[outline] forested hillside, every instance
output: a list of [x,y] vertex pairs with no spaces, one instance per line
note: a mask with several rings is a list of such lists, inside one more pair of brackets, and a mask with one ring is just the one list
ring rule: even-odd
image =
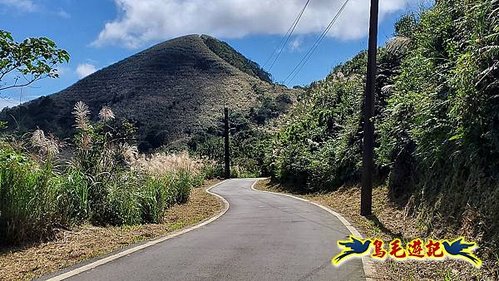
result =
[[[423,230],[429,233],[440,233],[447,231],[477,238],[486,253],[497,253],[499,212],[499,1],[489,0],[467,1],[441,0],[433,7],[418,14],[405,16],[398,21],[394,38],[379,52],[375,117],[376,129],[376,160],[377,181],[379,185],[387,184],[393,201],[406,208],[408,214],[417,217]],[[299,191],[328,191],[359,182],[361,173],[362,123],[361,113],[367,55],[362,53],[351,60],[335,68],[325,80],[313,83],[289,116],[285,126],[274,136],[272,151],[267,154],[266,164],[273,178]]]
[[71,136],[74,132],[71,115],[75,103],[82,101],[88,104],[90,111],[95,114],[104,106],[108,106],[122,119],[130,121],[137,129],[137,141],[140,150],[148,152],[164,145],[185,148],[187,143],[194,136],[205,133],[207,128],[214,126],[223,113],[223,108],[226,104],[233,111],[243,115],[248,115],[252,109],[259,108],[265,99],[273,100],[282,95],[293,95],[293,91],[272,83],[270,76],[254,62],[248,59],[225,43],[206,35],[189,35],[163,42],[94,73],[79,81],[61,92],[45,96],[13,108],[3,110],[0,114],[0,120],[7,121],[11,130],[26,132],[39,128],[63,138]]

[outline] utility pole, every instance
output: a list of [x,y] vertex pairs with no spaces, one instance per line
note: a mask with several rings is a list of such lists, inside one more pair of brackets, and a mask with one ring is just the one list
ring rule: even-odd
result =
[[226,106],[224,109],[224,152],[225,150],[224,157],[224,162],[225,166],[224,170],[225,174],[225,178],[228,179],[230,178],[230,161],[229,140],[229,122],[228,109]]
[[374,114],[374,110],[376,83],[377,61],[376,63],[377,51],[378,15],[379,9],[379,0],[371,0],[370,11],[369,40],[367,78],[363,114],[364,124],[363,155],[362,187],[361,194],[361,216],[368,216],[372,214],[372,189],[373,181],[374,159],[374,124],[372,118]]

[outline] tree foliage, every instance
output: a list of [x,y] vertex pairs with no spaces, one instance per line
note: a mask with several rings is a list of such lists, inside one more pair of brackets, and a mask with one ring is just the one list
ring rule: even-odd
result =
[[[416,15],[403,16],[396,25],[395,38],[380,50],[375,114],[376,130],[376,164],[379,181],[387,180],[392,198],[403,203],[411,201],[412,210],[429,232],[437,217],[447,225],[459,227],[463,217],[476,213],[476,222],[471,231],[493,241],[498,241],[499,160],[499,2],[494,0],[462,1],[441,0],[435,6]],[[274,137],[274,148],[268,164],[275,178],[283,182],[293,183],[306,190],[332,190],[342,185],[358,181],[360,172],[362,129],[361,111],[366,61],[363,53],[335,69],[326,79],[315,84],[289,117],[288,124]]]
[[[69,55],[65,50],[59,49],[53,41],[45,37],[37,38],[28,38],[21,42],[16,42],[10,33],[0,29],[0,91],[12,88],[28,86],[34,82],[46,77],[55,78],[59,76],[55,65],[69,61]],[[13,75],[11,83],[4,82],[5,78],[12,74]]]

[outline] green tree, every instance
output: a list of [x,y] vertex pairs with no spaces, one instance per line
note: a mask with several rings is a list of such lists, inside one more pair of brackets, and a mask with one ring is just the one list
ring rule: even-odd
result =
[[[44,78],[57,78],[58,76],[56,65],[60,63],[69,62],[69,55],[67,51],[58,48],[56,44],[51,40],[45,37],[35,38],[28,38],[21,42],[16,42],[10,32],[0,30],[0,92],[8,89],[28,86],[35,82]],[[8,83],[4,80],[8,78],[13,80]]]

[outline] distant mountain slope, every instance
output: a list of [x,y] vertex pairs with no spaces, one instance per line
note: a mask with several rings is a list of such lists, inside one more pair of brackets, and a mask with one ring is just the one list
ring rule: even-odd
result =
[[279,94],[292,92],[286,88],[269,83],[270,75],[264,71],[255,63],[247,59],[227,44],[209,36],[189,35],[164,42],[103,69],[79,81],[61,92],[29,102],[13,109],[6,109],[1,113],[1,118],[8,121],[13,126],[18,126],[24,130],[31,130],[37,127],[63,137],[70,136],[73,120],[71,113],[74,104],[80,100],[88,104],[94,117],[103,105],[111,106],[116,116],[135,121],[139,130],[139,138],[143,148],[149,148],[184,139],[212,125],[221,115],[224,104],[237,111],[248,112],[259,103],[258,96],[264,94],[275,97]]
[[218,40],[212,37],[205,35],[200,36],[204,41],[207,46],[216,54],[221,58],[228,62],[235,67],[244,72],[250,75],[260,78],[260,79],[269,83],[273,83],[270,74],[266,72],[256,63],[248,59],[241,54],[236,51],[226,43]]

